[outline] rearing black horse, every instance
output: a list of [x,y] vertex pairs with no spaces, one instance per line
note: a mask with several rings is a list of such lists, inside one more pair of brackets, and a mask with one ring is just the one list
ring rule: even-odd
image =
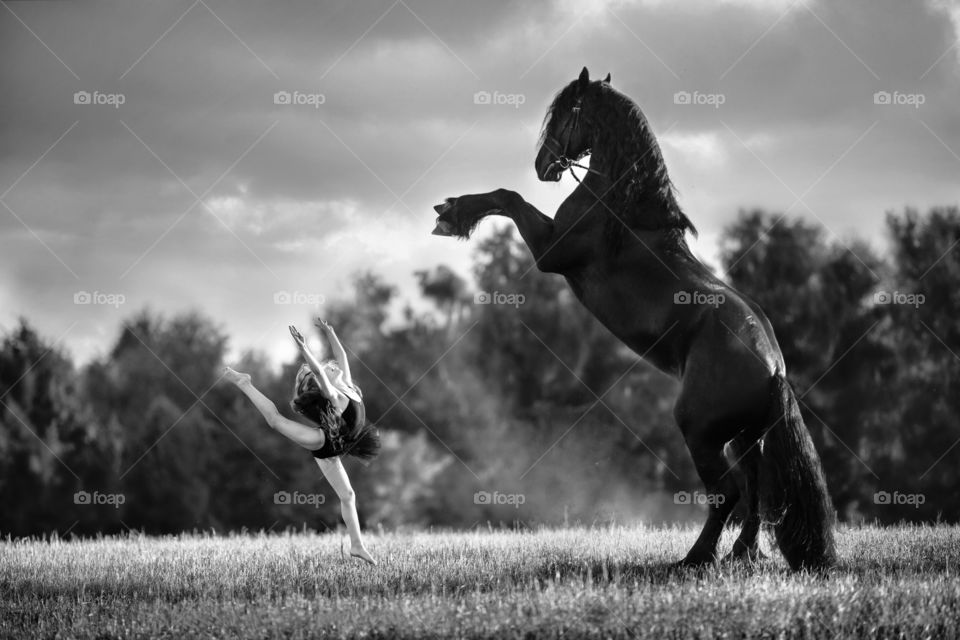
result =
[[434,208],[439,214],[434,234],[467,238],[482,218],[498,214],[513,219],[541,271],[562,275],[583,305],[621,341],[665,372],[678,376],[683,384],[673,412],[707,492],[715,496],[701,534],[681,564],[699,565],[715,561],[723,526],[741,495],[724,450],[727,445],[745,480],[748,514],[730,555],[741,560],[758,558],[758,533],[763,520],[773,524],[777,544],[792,568],[826,568],[837,561],[833,533],[835,515],[817,454],[785,375],[784,361],[769,320],[755,303],[714,276],[688,249],[684,232],[696,230],[679,207],[657,142],[639,106],[605,81],[590,81],[586,67],[578,78],[560,91],[548,111],[535,167],[540,181],[555,181],[582,156],[591,153],[590,169],[551,220],[513,191],[502,190],[451,198]]

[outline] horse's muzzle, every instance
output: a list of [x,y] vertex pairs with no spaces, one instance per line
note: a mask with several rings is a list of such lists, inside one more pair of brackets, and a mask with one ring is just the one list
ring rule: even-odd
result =
[[564,169],[561,159],[554,156],[555,155],[544,147],[538,155],[535,161],[535,169],[537,177],[541,181],[545,181],[555,182],[561,179]]
[[541,181],[548,181],[559,182],[561,179],[565,169],[559,161],[554,161],[545,168],[538,176]]

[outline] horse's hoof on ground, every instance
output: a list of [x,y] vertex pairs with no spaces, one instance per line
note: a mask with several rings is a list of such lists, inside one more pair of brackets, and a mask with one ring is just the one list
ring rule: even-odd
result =
[[748,545],[737,540],[734,544],[730,552],[723,558],[723,562],[743,562],[754,563],[768,558],[760,549],[758,544]]
[[722,562],[725,563],[747,563],[752,564],[761,562],[763,560],[767,559],[767,557],[763,552],[757,549],[749,551],[732,551],[723,557]]
[[688,558],[672,563],[669,567],[669,569],[681,571],[692,569],[703,569],[715,564],[715,558]]

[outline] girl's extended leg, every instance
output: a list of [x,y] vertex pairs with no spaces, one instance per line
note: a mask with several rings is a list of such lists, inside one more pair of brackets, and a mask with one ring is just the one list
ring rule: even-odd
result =
[[299,445],[311,451],[321,448],[326,440],[322,431],[288,419],[281,415],[273,402],[253,386],[250,375],[238,372],[226,366],[223,377],[234,384],[250,399],[266,420],[271,427]]
[[376,564],[376,562],[364,546],[361,535],[359,521],[356,509],[356,498],[348,477],[339,457],[323,459],[317,459],[316,462],[340,499],[342,517],[347,527],[351,542],[351,555],[362,559],[372,564]]

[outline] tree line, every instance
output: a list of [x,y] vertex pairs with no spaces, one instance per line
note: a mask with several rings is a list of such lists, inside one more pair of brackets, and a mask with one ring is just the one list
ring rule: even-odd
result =
[[[671,413],[678,385],[621,345],[579,305],[561,278],[540,273],[511,227],[499,227],[476,245],[472,273],[465,279],[444,266],[419,273],[420,293],[435,309],[419,313],[377,272],[357,274],[351,293],[322,310],[353,354],[353,373],[364,392],[368,416],[382,428],[383,454],[368,468],[347,459],[365,526],[404,527],[524,526],[698,520],[704,507],[691,498],[701,487]],[[13,535],[117,533],[130,530],[154,533],[335,528],[339,520],[338,503],[306,452],[271,431],[242,395],[218,380],[230,340],[214,320],[194,311],[167,316],[143,310],[127,318],[108,353],[81,367],[23,319],[0,343],[0,534]],[[841,521],[960,521],[955,494],[960,456],[960,212],[953,207],[886,215],[887,250],[880,252],[857,238],[835,238],[817,224],[760,211],[743,211],[722,235],[720,258],[723,278],[763,306],[774,325],[804,417],[819,449]],[[265,355],[252,350],[237,363],[289,418],[291,384],[298,362],[287,362],[276,372]],[[385,322],[397,305],[403,310],[401,324]]]

